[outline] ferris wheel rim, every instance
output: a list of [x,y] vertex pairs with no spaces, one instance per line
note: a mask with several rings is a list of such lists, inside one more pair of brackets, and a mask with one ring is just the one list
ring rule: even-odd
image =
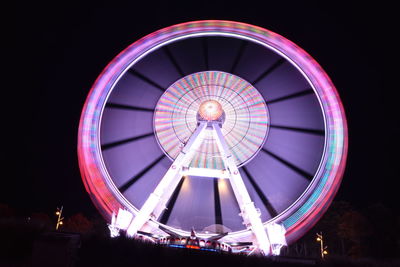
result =
[[[84,111],[83,111],[79,128],[78,147],[78,153],[82,176],[87,190],[90,194],[96,191],[92,185],[85,178],[89,171],[85,168],[86,165],[95,164],[99,164],[98,159],[87,159],[90,157],[84,147],[83,133],[85,129],[90,123],[85,115],[91,98],[95,95],[97,87],[101,80],[100,78],[104,79],[104,75],[113,70],[115,71],[113,75],[117,75],[116,80],[112,83],[111,87],[116,83],[118,78],[122,77],[125,72],[141,58],[138,58],[131,62],[117,74],[115,70],[117,67],[118,61],[125,55],[127,50],[134,48],[144,42],[155,37],[169,32],[173,32],[187,26],[195,27],[196,25],[201,28],[211,30],[208,32],[201,32],[200,34],[196,34],[194,30],[187,29],[189,34],[183,36],[179,36],[166,42],[159,44],[159,47],[180,39],[181,38],[188,38],[196,36],[205,36],[212,35],[221,36],[221,32],[218,32],[218,27],[236,27],[237,30],[242,31],[245,29],[252,34],[266,34],[289,43],[293,50],[293,47],[303,53],[304,59],[314,67],[314,72],[320,73],[320,80],[314,77],[315,80],[309,84],[321,84],[323,88],[328,87],[331,95],[326,97],[331,97],[330,101],[336,100],[336,108],[338,108],[339,119],[341,119],[342,133],[342,151],[335,177],[332,179],[335,183],[330,186],[331,189],[325,192],[324,198],[325,202],[321,202],[322,206],[326,207],[327,203],[331,201],[332,196],[335,195],[343,173],[346,159],[347,149],[347,129],[344,111],[336,90],[329,78],[319,65],[309,55],[296,45],[295,45],[283,37],[272,32],[253,25],[235,22],[225,21],[197,21],[195,22],[189,22],[172,26],[167,28],[162,29],[144,37],[131,45],[117,56],[104,70],[95,83],[92,88],[88,98],[85,103]],[[314,220],[316,219],[309,216],[317,214],[315,210],[311,210],[308,214],[303,214],[303,226],[306,221]],[[326,142],[330,141],[327,137],[332,134],[331,129],[325,125]],[[103,110],[109,94],[112,91],[112,87],[105,98],[103,95],[102,110]],[[325,96],[320,96],[317,90],[320,87],[313,88],[315,93],[319,100]],[[283,56],[291,62],[294,60],[279,50],[282,56]],[[250,37],[246,36],[241,34],[236,36],[250,41]],[[143,53],[139,55],[143,57],[152,51],[151,49],[148,49]],[[117,203],[113,203],[110,205],[114,208],[120,206],[124,206]],[[325,117],[325,108],[321,105],[322,109]],[[126,203],[130,203],[127,200],[119,199]],[[100,119],[98,122],[98,130],[100,127]],[[227,33],[225,33],[226,36],[234,36]],[[228,32],[229,28],[223,28]],[[100,142],[96,145],[100,148]],[[153,45],[154,50],[158,48]],[[105,170],[98,170],[100,173]],[[309,79],[309,75],[304,75]],[[325,121],[330,118],[325,118],[324,123]],[[335,127],[333,130],[338,131]],[[105,184],[106,187],[111,186]],[[291,231],[295,231],[294,227]],[[99,209],[104,209],[104,205],[103,207]]]

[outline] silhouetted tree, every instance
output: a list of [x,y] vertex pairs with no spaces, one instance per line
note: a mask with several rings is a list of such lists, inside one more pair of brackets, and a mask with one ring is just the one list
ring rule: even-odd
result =
[[80,213],[73,215],[67,219],[66,219],[64,227],[63,225],[63,230],[80,233],[87,233],[92,230],[93,226],[93,223],[81,213]]
[[372,232],[372,228],[367,218],[363,214],[355,210],[351,210],[346,212],[340,217],[340,221],[338,225],[338,236],[342,238],[348,246],[347,255],[354,257],[360,257],[368,255],[368,238]]
[[92,221],[93,225],[91,233],[97,236],[105,238],[105,237],[108,238],[110,237],[110,231],[109,231],[107,223],[104,218],[99,215],[95,215],[95,216],[91,218],[91,223]]
[[44,230],[50,230],[53,228],[53,224],[55,228],[55,223],[53,223],[54,219],[53,221],[48,214],[41,212],[33,212],[29,218],[28,216],[28,221],[33,224],[34,224],[38,225],[36,226],[43,229]]
[[397,242],[396,233],[396,216],[392,210],[385,206],[381,203],[376,203],[369,206],[364,212],[366,216],[371,224],[372,230],[368,239],[369,243],[369,250],[368,255],[379,258],[385,258],[397,256],[396,253]]
[[8,205],[6,204],[0,203],[0,219],[3,218],[9,218],[14,216],[15,215],[15,211]]
[[399,259],[400,257],[400,215],[397,215],[396,222],[395,232],[396,240],[396,247],[395,256],[396,254]]
[[[350,203],[343,201],[334,201],[331,205],[327,211],[323,216],[309,232],[296,243],[304,243],[303,248],[303,251],[307,254],[303,255],[295,255],[299,256],[320,257],[320,243],[316,242],[316,233],[322,232],[324,239],[324,245],[328,246],[328,250],[330,255],[347,255],[350,248],[349,243],[344,235],[339,235],[339,224],[343,222],[343,215],[354,210]],[[300,245],[293,244],[291,247],[295,248]],[[293,248],[289,248],[291,252]]]

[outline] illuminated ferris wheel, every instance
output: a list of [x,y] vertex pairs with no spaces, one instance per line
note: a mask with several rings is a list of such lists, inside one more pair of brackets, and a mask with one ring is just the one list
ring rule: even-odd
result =
[[131,236],[144,232],[162,237],[166,232],[189,236],[193,228],[201,238],[209,238],[224,233],[221,240],[228,243],[247,242],[269,255],[273,249],[273,225],[284,229],[285,242],[293,242],[303,234],[320,218],[331,202],[340,185],[347,154],[347,128],[343,108],[335,87],[320,66],[303,50],[282,36],[253,25],[228,21],[195,21],[165,28],[143,37],[120,53],[104,70],[93,85],[85,104],[80,121],[78,149],[79,162],[85,187],[96,206],[109,221],[115,213],[122,210],[132,215],[125,227],[126,233]]

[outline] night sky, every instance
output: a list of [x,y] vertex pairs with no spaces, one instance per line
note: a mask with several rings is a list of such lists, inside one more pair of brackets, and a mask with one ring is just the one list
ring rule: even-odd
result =
[[347,200],[360,209],[378,201],[399,212],[398,189],[399,143],[398,138],[400,134],[396,94],[399,89],[399,85],[389,82],[394,76],[388,74],[393,67],[395,50],[394,37],[398,32],[394,25],[393,7],[366,5],[328,5],[272,4],[265,1],[256,2],[246,1],[241,4],[217,4],[212,0],[178,5],[167,1],[139,5],[133,1],[117,4],[71,4],[65,0],[65,4],[52,5],[42,4],[22,4],[14,8],[12,19],[6,25],[12,50],[3,50],[3,56],[9,60],[7,76],[3,77],[2,118],[3,146],[0,203],[5,203],[24,213],[37,212],[53,212],[57,206],[64,205],[66,216],[79,212],[92,216],[96,211],[84,188],[79,172],[76,147],[79,119],[84,102],[92,84],[105,66],[121,51],[136,40],[158,29],[182,22],[204,19],[232,20],[253,24],[273,31],[289,39],[307,51],[326,71],[336,86],[343,102],[348,122],[349,138],[348,160],[343,182],[335,200]]

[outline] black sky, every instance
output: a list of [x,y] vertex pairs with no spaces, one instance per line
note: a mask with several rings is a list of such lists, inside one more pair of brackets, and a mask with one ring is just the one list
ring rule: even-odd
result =
[[399,178],[399,124],[396,94],[400,86],[391,82],[394,61],[395,49],[394,36],[399,33],[395,26],[394,8],[386,5],[356,4],[310,4],[294,4],[284,0],[278,5],[268,1],[244,1],[240,4],[212,1],[189,1],[179,4],[166,1],[139,4],[135,1],[119,3],[71,4],[68,0],[58,4],[32,3],[28,5],[19,2],[11,11],[12,19],[5,24],[11,49],[3,49],[3,57],[9,59],[8,72],[3,79],[2,116],[4,129],[2,163],[3,169],[0,188],[0,203],[6,203],[25,212],[37,211],[50,212],[63,204],[67,215],[82,211],[89,215],[97,213],[82,185],[78,166],[76,149],[78,125],[81,109],[93,82],[110,60],[134,41],[158,29],[182,22],[204,19],[219,19],[239,21],[261,26],[280,34],[296,43],[318,61],[334,82],[343,101],[348,121],[349,135],[349,147],[348,162],[343,182],[336,199],[346,200],[361,208],[373,203],[381,202],[397,211],[399,188],[395,185]]

